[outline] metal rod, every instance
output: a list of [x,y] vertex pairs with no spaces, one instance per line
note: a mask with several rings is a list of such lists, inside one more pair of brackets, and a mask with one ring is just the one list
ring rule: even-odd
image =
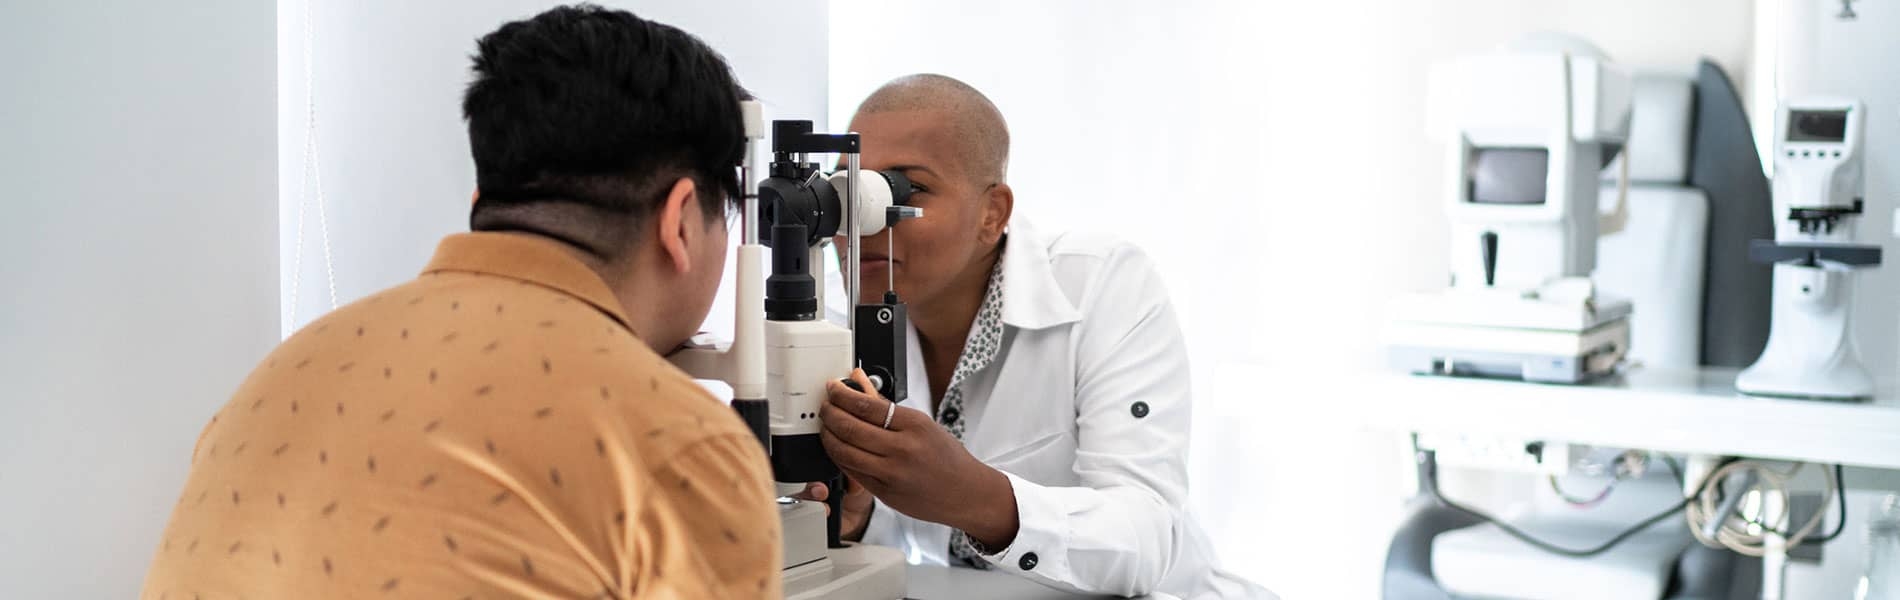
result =
[[887,210],[885,229],[887,233],[887,250],[885,266],[887,274],[887,292],[894,292],[894,239],[895,235],[894,226],[896,223],[892,220]]
[[756,142],[748,137],[741,168],[742,224],[742,245],[755,245],[759,243],[758,203],[757,193],[759,174],[756,163]]
[[[846,219],[848,257],[846,266],[848,306],[855,306],[860,302],[861,252],[861,225],[857,219],[860,202],[859,190],[860,158],[858,153],[846,153],[847,168],[845,221]],[[855,332],[855,322],[856,310],[847,309],[849,328]]]
[[[741,111],[743,123],[744,149],[740,165],[742,237],[742,245],[758,245],[760,229],[757,191],[764,171],[759,168],[765,135],[765,126],[762,115],[762,105],[756,100],[741,101]],[[756,307],[741,307],[742,310],[756,310]]]

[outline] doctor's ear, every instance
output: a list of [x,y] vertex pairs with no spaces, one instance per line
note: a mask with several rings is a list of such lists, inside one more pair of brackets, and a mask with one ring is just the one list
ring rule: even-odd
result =
[[994,244],[1001,240],[1013,211],[1013,189],[1006,183],[999,182],[986,189],[982,199],[982,215],[978,239],[987,244]]

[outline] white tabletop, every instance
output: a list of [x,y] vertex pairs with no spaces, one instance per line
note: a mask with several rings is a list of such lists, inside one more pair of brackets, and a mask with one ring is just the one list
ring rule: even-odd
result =
[[[909,599],[916,600],[1069,600],[1081,598],[1113,598],[1109,596],[1079,594],[1050,588],[1024,578],[1002,572],[929,565],[911,565],[907,571],[907,587]],[[1138,600],[1172,600],[1171,596],[1157,594],[1137,597]]]
[[1730,455],[1900,470],[1900,394],[1884,387],[1872,401],[1842,402],[1749,397],[1738,394],[1733,385],[1735,369],[1668,370],[1636,368],[1622,375],[1591,385],[1551,385],[1506,381],[1383,373],[1363,379],[1369,382],[1359,413],[1372,427],[1397,431],[1457,434],[1481,434],[1557,440],[1573,443],[1697,454]]

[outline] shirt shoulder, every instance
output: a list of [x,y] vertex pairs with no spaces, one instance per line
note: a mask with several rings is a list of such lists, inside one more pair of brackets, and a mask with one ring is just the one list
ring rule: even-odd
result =
[[690,377],[653,350],[636,333],[585,302],[539,286],[502,286],[493,290],[495,302],[512,299],[529,311],[493,332],[499,346],[480,345],[480,355],[466,356],[494,379],[513,380],[513,392],[527,392],[557,410],[582,414],[587,418],[624,427],[635,452],[652,463],[662,462],[682,449],[705,440],[750,433],[733,411]]
[[[698,568],[701,581],[720,581],[719,561],[694,558],[692,536],[678,534],[698,519],[740,532],[772,533],[769,466],[760,447],[730,410],[660,357],[614,316],[581,298],[537,283],[470,272],[431,273],[331,312],[301,329],[263,359],[205,429],[147,581],[147,590],[182,598],[205,588],[251,590],[250,597],[366,597],[398,584],[405,593],[459,597],[500,583],[542,586],[576,598],[658,581],[659,572],[635,579],[601,579],[586,568],[628,555],[684,557],[667,576]],[[741,545],[777,569],[766,539],[747,537]],[[633,541],[636,515],[665,535]],[[287,582],[318,582],[304,596],[277,593]],[[484,582],[465,577],[472,564],[495,576]],[[697,499],[680,485],[705,486],[711,500]],[[717,593],[679,597],[736,597]]]
[[[1050,274],[1072,304],[1086,315],[1098,300],[1165,300],[1166,292],[1153,261],[1146,251],[1136,244],[1111,233],[1081,230],[1054,232],[1038,232],[1033,240],[1048,258]],[[1116,298],[1103,298],[1109,294]]]
[[[422,428],[485,449],[489,441],[463,437],[530,437],[528,423],[601,429],[597,437],[626,441],[619,448],[650,468],[683,447],[704,439],[750,432],[730,409],[658,354],[621,322],[580,298],[532,282],[475,273],[441,271],[380,292],[317,319],[285,341],[253,373],[228,406],[237,406],[254,397],[268,404],[295,403],[279,426],[292,426],[299,411],[334,411],[338,417],[351,417],[349,403],[393,414],[388,420],[423,419]],[[314,402],[319,397],[340,398],[335,401]]]

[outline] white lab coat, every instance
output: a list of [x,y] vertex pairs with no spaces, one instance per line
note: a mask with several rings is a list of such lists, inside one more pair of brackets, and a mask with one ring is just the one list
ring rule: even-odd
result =
[[[1011,546],[988,558],[994,567],[1056,587],[1085,592],[1130,595],[1160,592],[1192,600],[1219,598],[1273,598],[1272,593],[1216,569],[1207,536],[1187,515],[1186,463],[1191,405],[1187,352],[1164,285],[1146,255],[1132,245],[1102,235],[1044,234],[1020,217],[1012,220],[1003,257],[1003,345],[991,366],[965,382],[965,444],[972,455],[1008,475],[1018,505],[1020,529]],[[912,518],[878,502],[863,541],[904,550],[914,564],[947,564],[950,528]],[[929,413],[933,402],[915,331],[910,334],[908,398],[901,405]],[[842,320],[842,286],[828,295],[832,318]]]

